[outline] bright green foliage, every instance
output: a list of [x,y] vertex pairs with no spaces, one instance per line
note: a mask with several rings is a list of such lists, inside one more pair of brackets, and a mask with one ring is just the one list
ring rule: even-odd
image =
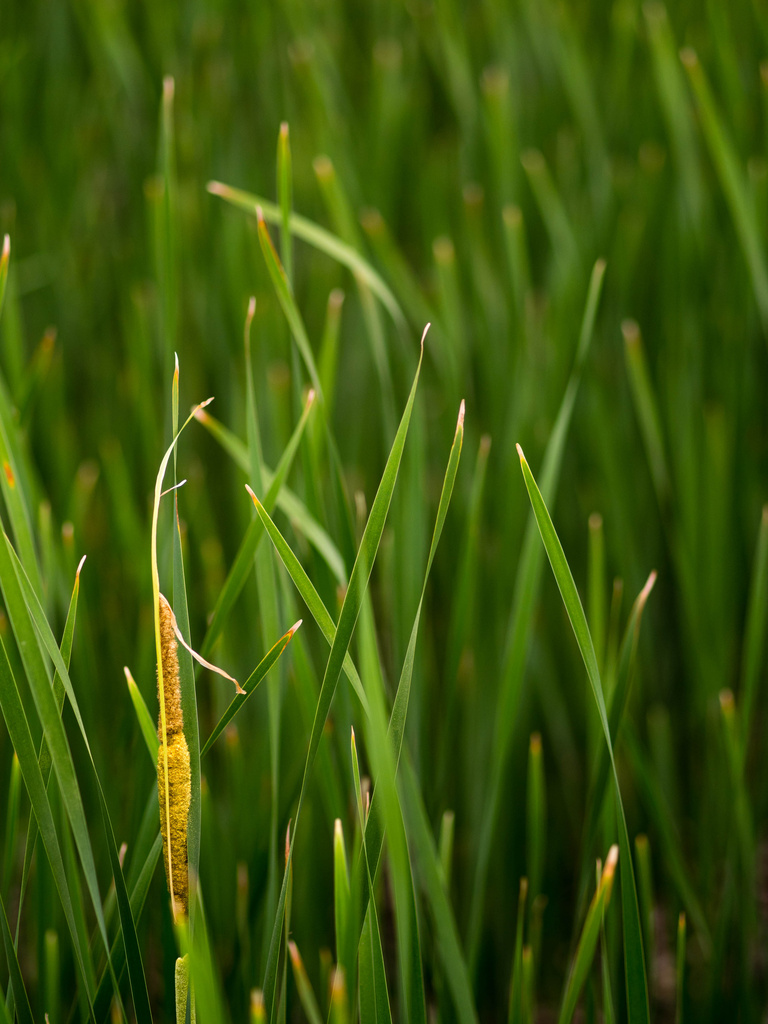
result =
[[[768,784],[762,756],[768,622],[768,16],[764,4],[435,0],[403,4],[170,2],[39,4],[5,0],[0,5],[0,535],[0,1021],[187,1020],[174,978],[179,957],[198,1018],[207,1022],[531,1022],[541,1016],[614,1022],[760,1020],[765,1016],[765,855]],[[159,590],[173,598],[191,782],[188,838],[191,916],[174,927],[159,858],[155,615]],[[195,661],[191,649],[241,680],[245,694]],[[621,898],[608,899],[615,869]]]

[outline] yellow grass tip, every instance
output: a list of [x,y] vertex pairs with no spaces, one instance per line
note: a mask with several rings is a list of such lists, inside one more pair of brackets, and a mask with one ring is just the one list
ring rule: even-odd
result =
[[466,400],[462,399],[460,405],[457,423],[457,429],[463,429],[464,425],[465,413],[465,401]]
[[521,465],[526,464],[527,466],[527,461],[525,458],[521,445],[518,443],[516,443],[516,448],[521,464]]
[[289,941],[289,952],[294,970],[300,973],[304,973],[304,968],[301,956],[295,942],[292,940]]
[[293,636],[301,626],[303,622],[303,619],[299,619],[288,631],[288,636],[290,640]]
[[82,568],[86,560],[87,555],[83,555],[78,565],[76,572],[76,582],[79,582],[79,579]]
[[621,330],[625,343],[629,347],[634,346],[639,344],[641,336],[639,324],[634,319],[624,319],[621,324]]
[[724,715],[729,716],[733,714],[735,704],[733,692],[729,689],[722,689],[719,694],[719,700],[722,711]]
[[333,973],[331,995],[331,1000],[334,1005],[344,1005],[346,998],[346,985],[345,972],[343,967],[337,966]]
[[639,596],[642,605],[644,605],[654,586],[658,575],[657,570],[652,570]]
[[244,487],[250,496],[254,504],[258,508],[263,508],[259,500],[251,488],[247,483]]
[[607,884],[613,880],[619,856],[619,848],[617,844],[613,844],[609,851],[602,874],[602,884]]

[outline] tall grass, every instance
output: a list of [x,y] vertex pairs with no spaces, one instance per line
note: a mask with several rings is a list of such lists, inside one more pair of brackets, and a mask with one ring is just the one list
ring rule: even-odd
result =
[[[1,1020],[183,1020],[195,1010],[200,1021],[533,1021],[760,1020],[766,1013],[765,821],[768,797],[762,765],[768,562],[768,278],[765,235],[768,224],[768,19],[759,4],[479,3],[260,6],[75,3],[44,8],[11,0],[0,8],[0,517],[0,774]],[[159,592],[168,594],[178,628],[180,701],[190,760],[189,915],[174,915],[161,861],[155,642]],[[242,682],[243,693],[193,660],[192,650]]]

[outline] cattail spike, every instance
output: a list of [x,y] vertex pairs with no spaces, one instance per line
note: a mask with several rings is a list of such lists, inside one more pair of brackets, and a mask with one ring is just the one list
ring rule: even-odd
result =
[[178,657],[174,626],[175,618],[167,600],[161,593],[159,600],[160,633],[162,661],[162,689],[158,680],[159,699],[164,705],[164,719],[162,712],[159,717],[158,734],[160,741],[157,770],[161,828],[165,869],[172,900],[174,918],[187,915],[189,886],[188,871],[187,827],[191,796],[191,773],[189,749],[184,734]]

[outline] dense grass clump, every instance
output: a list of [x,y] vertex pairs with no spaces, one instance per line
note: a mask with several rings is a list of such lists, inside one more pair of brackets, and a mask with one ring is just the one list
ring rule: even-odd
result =
[[[384,1021],[760,1021],[768,1009],[768,791],[761,750],[768,612],[768,15],[759,4],[537,2],[314,4],[33,4],[7,0],[0,6],[0,512],[0,932],[0,1023],[37,1020]],[[176,740],[183,745],[183,818],[173,818]]]

